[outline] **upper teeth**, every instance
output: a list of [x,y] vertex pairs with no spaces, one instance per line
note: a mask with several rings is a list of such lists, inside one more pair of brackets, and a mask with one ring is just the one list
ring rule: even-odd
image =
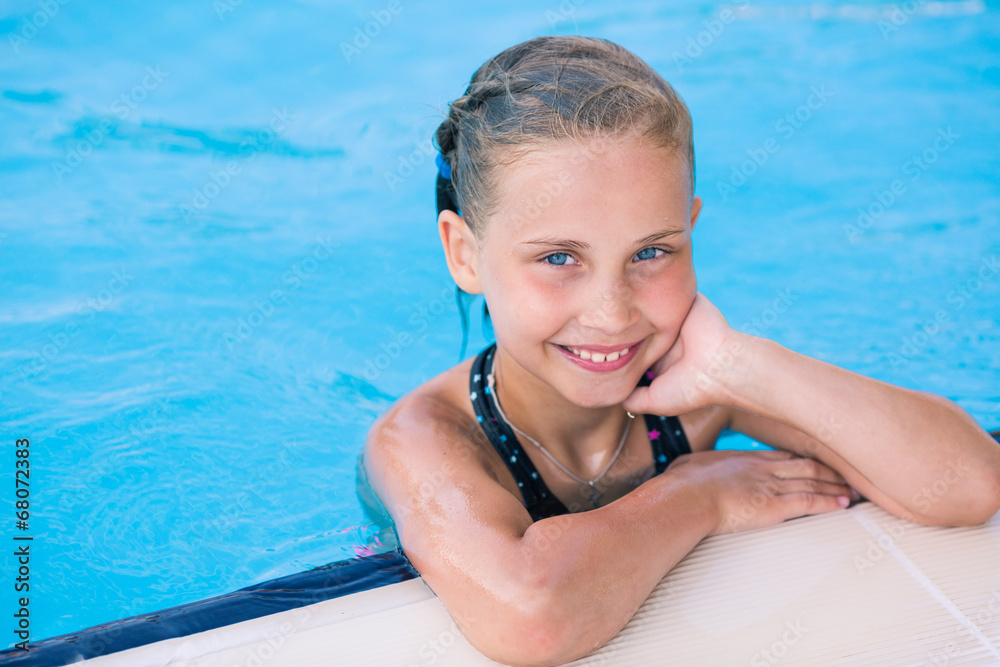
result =
[[570,347],[569,350],[576,355],[584,359],[593,361],[598,363],[607,362],[614,362],[629,352],[629,347],[622,350],[613,352],[607,354],[599,352],[594,352],[584,349],[579,349]]

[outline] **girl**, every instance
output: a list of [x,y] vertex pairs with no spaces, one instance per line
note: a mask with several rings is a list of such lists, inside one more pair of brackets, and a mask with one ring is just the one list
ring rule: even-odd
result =
[[[480,67],[439,128],[439,230],[449,269],[460,290],[485,296],[497,343],[402,397],[371,429],[363,458],[372,484],[394,520],[404,551],[474,646],[498,662],[547,665],[572,660],[597,649],[619,632],[661,578],[706,536],[771,525],[794,517],[837,510],[862,496],[900,517],[929,525],[971,525],[990,519],[1000,508],[1000,448],[965,412],[947,400],[868,379],[731,329],[716,308],[696,290],[691,235],[703,202],[693,195],[694,159],[689,112],[671,86],[632,53],[603,39],[546,36],[511,47]],[[776,447],[777,452],[712,451],[723,429],[738,431]],[[944,478],[948,492],[930,499],[920,492]]]

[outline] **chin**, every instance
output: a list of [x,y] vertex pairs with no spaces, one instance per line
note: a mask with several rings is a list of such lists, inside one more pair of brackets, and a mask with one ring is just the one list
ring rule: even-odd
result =
[[596,386],[592,389],[581,389],[579,385],[574,385],[575,391],[565,397],[579,407],[598,409],[621,405],[634,389],[634,385],[630,386],[619,388]]

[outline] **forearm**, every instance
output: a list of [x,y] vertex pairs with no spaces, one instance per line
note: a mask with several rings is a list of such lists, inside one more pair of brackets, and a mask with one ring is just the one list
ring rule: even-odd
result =
[[728,373],[720,379],[732,406],[790,426],[808,435],[818,447],[828,448],[864,476],[869,482],[919,520],[930,523],[964,522],[962,516],[981,521],[995,511],[1000,493],[1000,450],[992,438],[955,404],[937,396],[896,387],[793,352],[771,341],[740,334],[735,341],[740,349]]
[[685,481],[682,475],[667,471],[645,483],[633,492],[606,506],[593,511],[554,517],[533,523],[522,539],[523,561],[530,564],[533,585],[546,592],[547,605],[543,621],[559,628],[561,653],[552,657],[554,662],[564,662],[586,655],[608,641],[625,625],[662,577],[694,548],[715,527],[712,506],[701,498],[697,487]]

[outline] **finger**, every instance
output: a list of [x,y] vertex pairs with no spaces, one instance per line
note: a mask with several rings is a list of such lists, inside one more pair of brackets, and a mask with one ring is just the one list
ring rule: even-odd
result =
[[795,493],[778,496],[776,500],[780,503],[783,512],[788,519],[827,512],[845,508],[849,503],[849,498],[845,496],[837,496],[804,492],[802,493]]
[[648,387],[638,387],[627,397],[623,403],[623,407],[628,411],[636,415],[649,413],[654,415],[658,411],[654,408]]
[[833,496],[842,496],[848,498],[852,498],[852,490],[848,485],[813,479],[793,479],[776,481],[767,483],[774,495],[790,495],[800,493],[808,493]]
[[772,474],[779,479],[816,479],[839,484],[846,484],[846,480],[834,469],[814,459],[798,457],[794,457],[783,461],[777,461],[773,464],[774,468]]
[[[779,461],[786,461],[794,459],[799,459],[804,458],[799,455],[785,450],[756,450],[744,452],[747,454],[770,460]],[[734,452],[738,450],[730,450]]]

